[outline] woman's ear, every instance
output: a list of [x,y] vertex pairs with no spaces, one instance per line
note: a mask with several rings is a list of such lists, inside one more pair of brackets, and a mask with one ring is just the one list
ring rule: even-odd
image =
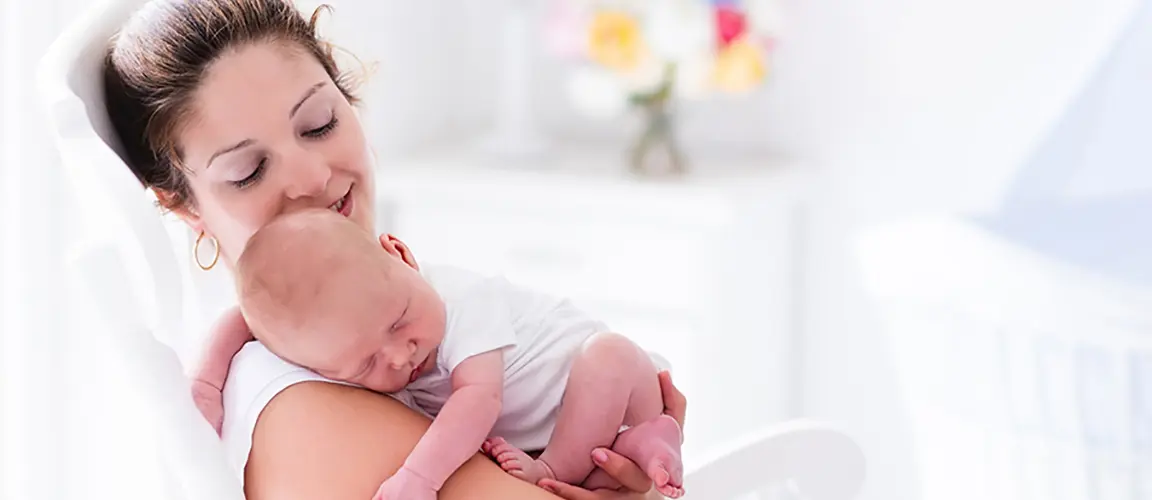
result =
[[382,234],[379,239],[382,246],[386,252],[399,259],[415,270],[419,271],[419,266],[406,244],[391,234]]
[[153,189],[153,193],[161,207],[163,207],[176,216],[191,228],[194,232],[198,233],[204,231],[204,226],[201,217],[186,203],[182,204],[174,202],[174,196],[167,191],[157,189]]

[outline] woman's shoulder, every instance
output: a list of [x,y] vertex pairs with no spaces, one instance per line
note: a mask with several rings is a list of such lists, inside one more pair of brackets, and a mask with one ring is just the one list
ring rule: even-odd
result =
[[263,410],[257,426],[252,430],[252,444],[244,473],[247,498],[368,498],[391,471],[400,466],[427,428],[429,420],[392,398],[359,387],[313,382],[294,384],[280,392]]
[[[311,498],[356,499],[369,498],[389,475],[401,466],[429,426],[430,420],[387,397],[358,387],[316,383],[301,383],[286,389],[268,405],[254,434],[254,444],[246,473],[246,497],[253,500]],[[438,497],[448,500],[471,498],[540,499],[555,498],[540,488],[510,476],[484,456],[476,455],[450,477]]]
[[222,437],[231,465],[241,477],[251,446],[252,432],[263,409],[275,396],[286,388],[303,381],[330,381],[304,368],[290,363],[273,354],[258,342],[249,342],[233,358],[223,392],[224,411],[225,415],[222,432]]
[[[285,361],[269,351],[260,342],[248,342],[233,359],[223,394],[225,415],[222,436],[228,457],[235,471],[241,478],[252,448],[254,432],[267,407],[275,400],[290,409],[298,407],[305,410],[325,404],[316,394],[331,394],[328,390],[312,390],[295,392],[284,398],[279,397],[285,390],[304,382],[328,382],[320,386],[336,388],[352,386],[346,383],[325,378],[307,369]],[[415,407],[415,403],[407,392],[388,395],[406,406]]]

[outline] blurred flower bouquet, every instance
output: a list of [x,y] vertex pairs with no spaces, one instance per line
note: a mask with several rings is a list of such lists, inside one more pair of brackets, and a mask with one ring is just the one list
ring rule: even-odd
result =
[[638,174],[649,170],[651,153],[663,149],[670,170],[679,173],[687,168],[674,134],[673,106],[678,99],[704,99],[710,95],[747,93],[759,87],[767,79],[770,55],[780,30],[778,0],[553,0],[545,28],[551,50],[562,57],[579,62],[569,83],[569,93],[576,107],[586,114],[604,117],[617,115],[631,109],[638,110],[644,125],[630,152],[630,167]]

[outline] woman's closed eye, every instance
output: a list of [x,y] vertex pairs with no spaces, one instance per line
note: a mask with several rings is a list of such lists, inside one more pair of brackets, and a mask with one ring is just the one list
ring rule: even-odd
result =
[[239,180],[230,182],[235,186],[240,189],[246,188],[259,181],[263,175],[267,165],[267,157],[262,157],[250,174]]
[[[251,186],[258,182],[262,177],[266,170],[268,161],[268,157],[261,157],[255,168],[246,176],[240,180],[230,181],[237,189],[243,189]],[[313,139],[322,139],[331,133],[339,123],[339,120],[333,115],[331,119],[322,126],[302,132],[302,136]]]
[[319,127],[305,131],[302,135],[308,138],[318,139],[323,138],[333,131],[340,121],[333,115],[329,121],[323,125]]

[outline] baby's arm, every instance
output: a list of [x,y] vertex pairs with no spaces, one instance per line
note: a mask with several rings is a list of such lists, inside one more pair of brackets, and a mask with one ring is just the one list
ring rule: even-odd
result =
[[222,390],[226,380],[232,359],[248,341],[254,340],[238,306],[225,312],[213,326],[210,332],[207,348],[193,377],[192,394],[197,407],[205,418],[211,423],[218,435],[221,431],[223,418]]
[[477,452],[491,431],[501,411],[504,379],[503,351],[495,350],[470,357],[459,364],[452,372],[453,391],[432,424],[398,472],[382,484],[377,497],[389,500],[404,500],[420,498],[435,498],[435,494],[451,474]]

